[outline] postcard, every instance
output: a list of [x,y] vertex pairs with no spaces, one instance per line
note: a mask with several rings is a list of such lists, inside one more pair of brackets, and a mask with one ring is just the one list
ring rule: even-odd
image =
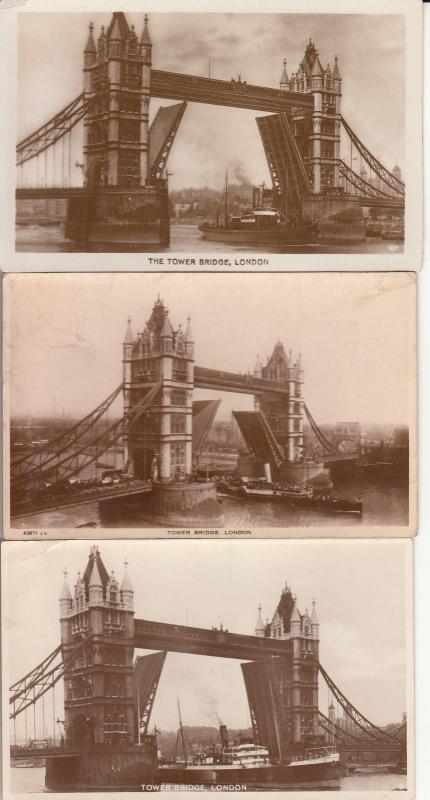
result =
[[121,253],[121,269],[248,269],[261,266],[271,269],[419,269],[421,258],[422,211],[421,108],[421,3],[417,0],[344,0],[268,2],[262,12],[260,4],[215,2],[195,3],[148,2],[145,10],[133,1],[120,11],[110,3],[85,3],[85,11],[77,11],[75,2],[28,2],[2,12],[4,43],[17,70],[16,81],[4,75],[4,91],[13,113],[3,135],[10,210],[5,232],[8,243],[4,259],[11,268],[33,268],[41,253],[49,269],[76,268],[77,256],[87,268],[118,268],[117,253]]
[[198,274],[144,273],[9,273],[4,279],[5,415],[4,419],[5,509],[5,538],[83,537],[102,536],[246,538],[262,536],[402,536],[416,533],[416,277],[414,273],[299,273]]
[[2,547],[4,762],[5,797],[59,795],[118,792],[194,792],[287,791],[290,797],[314,798],[321,792],[339,791],[341,797],[388,797],[394,789],[414,797],[414,736],[412,622],[412,543],[408,540],[300,540],[239,543],[136,541],[7,543]]

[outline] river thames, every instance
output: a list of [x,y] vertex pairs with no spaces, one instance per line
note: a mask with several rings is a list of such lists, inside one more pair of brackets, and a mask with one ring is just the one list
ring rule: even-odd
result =
[[[406,776],[393,774],[378,774],[359,774],[341,778],[341,790],[358,791],[377,791],[402,789],[406,789]],[[45,768],[39,768],[35,767],[26,769],[18,768],[11,768],[11,788],[14,793],[27,793],[48,792],[44,785],[45,777]]]
[[[367,254],[390,254],[403,252],[403,243],[377,238],[368,238],[363,241],[347,243],[325,243],[321,242],[307,245],[300,245],[264,247],[252,246],[252,251],[256,252],[276,254],[298,254],[302,253],[331,254],[339,253],[350,254],[362,253]],[[16,252],[90,252],[77,244],[64,239],[64,224],[50,226],[26,225],[17,225],[16,230]],[[222,252],[249,252],[249,248],[229,243],[207,241],[202,235],[197,225],[171,225],[171,242],[170,247],[160,249],[159,252],[181,252],[196,253],[205,252],[209,253]],[[101,252],[108,252],[107,248],[101,247],[94,250]]]
[[[221,510],[225,529],[289,528],[350,526],[359,532],[360,528],[382,525],[389,526],[407,526],[409,518],[409,492],[407,486],[378,486],[367,482],[362,478],[357,478],[342,485],[336,485],[333,493],[339,497],[360,496],[363,504],[363,516],[341,514],[337,515],[322,512],[318,510],[306,509],[266,502],[253,503],[249,502],[243,503],[228,497],[221,497]],[[12,521],[13,527],[40,529],[89,527],[96,528],[138,528],[153,527],[149,517],[145,513],[145,497],[139,507],[126,508],[122,502],[109,511],[109,515],[101,511],[99,503],[97,499],[78,505],[25,515]],[[176,526],[181,523],[170,522]]]

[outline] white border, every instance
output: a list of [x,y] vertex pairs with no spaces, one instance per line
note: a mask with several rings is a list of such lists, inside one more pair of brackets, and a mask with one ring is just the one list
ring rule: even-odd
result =
[[[405,540],[393,540],[385,542],[387,547],[401,544],[404,549],[405,581],[405,610],[406,629],[405,642],[406,658],[405,681],[406,710],[408,723],[408,741],[407,748],[408,770],[407,778],[408,786],[407,791],[401,793],[401,797],[410,800],[415,797],[415,711],[414,688],[414,624],[413,591],[413,542]],[[8,571],[13,565],[13,561],[24,548],[24,544],[7,542],[2,545],[1,577],[2,581],[2,607],[5,611],[2,624],[3,645],[2,652],[2,702],[8,708],[8,687],[15,676],[9,675],[8,664],[9,641],[7,635],[7,624],[16,625],[18,621],[14,619],[7,592],[7,581]],[[336,797],[340,800],[392,800],[393,794],[391,790],[373,791],[339,791],[334,794],[329,791],[288,791],[278,792],[273,790],[265,792],[258,791],[249,793],[258,800],[270,800],[276,796],[283,796],[293,800],[317,800],[317,798],[332,800]],[[7,800],[46,800],[46,793],[25,793],[13,794],[10,790],[10,766],[9,761],[10,729],[8,715],[3,713],[2,728],[3,746],[2,751],[4,771],[3,776],[3,797]],[[48,796],[56,800],[99,800],[129,800],[129,798],[142,797],[142,792],[77,792],[70,793],[49,792]],[[173,791],[160,793],[160,797],[181,799],[191,795],[202,800],[208,797],[208,792]],[[49,544],[34,543],[33,548],[40,551],[39,559],[43,559],[43,554]],[[234,792],[216,792],[216,797],[226,799],[233,797]],[[368,540],[363,540],[363,546],[371,546],[372,542]],[[316,540],[309,540],[306,545],[310,548]],[[399,784],[403,781],[399,775]]]
[[[281,527],[270,528],[262,526],[247,528],[249,532],[241,533],[227,526],[183,526],[173,520],[169,526],[122,528],[71,528],[61,527],[41,528],[37,520],[43,512],[25,515],[29,517],[27,526],[20,528],[12,527],[10,516],[10,419],[11,412],[9,391],[10,387],[9,375],[11,355],[11,316],[12,312],[10,299],[12,278],[3,282],[3,500],[3,537],[8,540],[93,539],[95,530],[97,539],[116,539],[120,538],[141,539],[161,538],[166,539],[224,539],[243,540],[265,538],[334,538],[355,538],[359,539],[383,537],[390,538],[415,536],[417,529],[417,505],[418,501],[417,482],[417,372],[416,353],[417,331],[416,306],[417,300],[417,281],[414,286],[415,294],[415,321],[408,331],[410,338],[409,342],[410,362],[406,378],[410,391],[409,414],[409,520],[407,525],[368,525],[364,523],[360,526],[346,525],[331,526],[329,520],[325,526]],[[331,272],[334,279],[339,276],[339,272]],[[98,281],[97,277],[91,275],[88,279]],[[172,278],[182,273],[171,272]],[[412,277],[420,277],[413,273],[408,273]],[[270,281],[270,275],[266,275],[265,280]]]
[[[422,111],[421,107],[422,77],[422,0],[268,0],[264,5],[265,13],[371,13],[406,14],[406,138],[405,179],[406,183],[405,250],[404,254],[270,254],[268,270],[300,269],[305,270],[386,269],[399,270],[420,268],[422,256],[422,136],[421,131]],[[0,130],[0,175],[2,179],[1,197],[5,211],[0,222],[0,262],[10,270],[28,271],[43,266],[44,270],[74,269],[109,270],[143,270],[152,268],[148,259],[151,254],[113,253],[15,253],[15,170],[17,58],[16,33],[17,14],[37,12],[100,11],[118,10],[117,0],[104,0],[102,8],[98,0],[79,1],[69,0],[27,0],[26,5],[15,9],[0,8],[0,48],[1,54],[0,93],[8,113],[3,116],[3,126]],[[193,0],[147,0],[143,9],[139,0],[127,0],[121,4],[122,11],[193,12],[201,11],[261,13],[261,6],[258,0],[235,0],[234,8],[229,0],[202,0],[198,3]],[[219,258],[221,254],[203,253],[204,258]],[[185,258],[187,254],[170,252],[168,256]],[[232,264],[232,270],[242,271],[242,267]],[[195,271],[195,267],[184,266],[184,271]],[[213,265],[213,271],[222,271],[223,267]],[[252,271],[252,267],[246,266],[245,270]],[[170,270],[167,265],[160,270]]]

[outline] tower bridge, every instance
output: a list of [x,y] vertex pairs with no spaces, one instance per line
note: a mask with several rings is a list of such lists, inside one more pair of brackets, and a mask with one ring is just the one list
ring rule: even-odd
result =
[[[254,410],[233,412],[258,475],[270,472],[272,479],[305,482],[321,472],[326,464],[356,460],[360,457],[361,437],[356,422],[350,432],[339,428],[334,440],[327,438],[311,414],[304,397],[304,373],[301,355],[294,356],[279,340],[264,364],[258,356],[253,372],[241,373],[207,368],[194,363],[194,338],[189,317],[184,329],[180,323],[174,330],[167,308],[158,296],[144,327],[135,334],[129,318],[123,343],[123,382],[101,403],[81,420],[58,437],[17,456],[12,449],[11,470],[11,499],[13,515],[56,505],[56,487],[59,483],[88,474],[90,465],[104,464],[105,454],[113,448],[120,448],[123,454],[121,469],[132,479],[142,482],[125,493],[148,493],[150,488],[159,487],[160,499],[167,492],[170,505],[176,484],[179,494],[186,492],[185,483],[192,481],[198,460],[221,400],[194,400],[194,389],[247,394],[254,398]],[[109,411],[122,394],[124,411],[120,417],[109,420]],[[304,419],[309,421],[313,448],[304,445]],[[124,494],[124,486],[113,487],[111,494],[117,497]],[[353,439],[352,448],[344,452],[343,441]],[[316,461],[313,455],[315,445],[320,453]],[[67,494],[63,501],[70,506],[71,499]]]
[[[362,206],[404,209],[405,189],[397,168],[391,172],[367,148],[344,118],[341,111],[342,79],[338,58],[324,69],[314,42],[309,40],[297,71],[288,76],[285,61],[278,88],[248,84],[240,79],[228,81],[155,69],[152,63],[152,41],[146,16],[140,38],[123,13],[114,13],[106,32],[103,27],[96,38],[91,24],[83,55],[83,92],[51,119],[17,144],[17,193],[22,215],[30,214],[38,201],[66,200],[67,206],[65,237],[83,244],[135,245],[148,248],[169,243],[167,161],[188,102],[203,103],[254,110],[266,114],[256,119],[272,181],[273,202],[287,220],[302,219],[320,223],[320,235],[324,236],[324,219],[337,227],[337,237],[341,235],[343,214]],[[78,123],[85,129],[82,159],[83,187],[72,186],[72,137]],[[150,98],[178,100],[177,104],[159,108],[151,125],[149,121]],[[340,157],[341,130],[350,143],[351,161],[350,166]],[[353,170],[353,152],[359,156],[362,167],[359,174]]]
[[[83,573],[78,573],[72,596],[69,588],[66,571],[60,598],[61,643],[46,659],[10,687],[10,715],[13,725],[11,755],[16,760],[40,756],[46,760],[46,786],[51,789],[78,789],[137,785],[145,781],[145,770],[156,762],[156,736],[149,734],[150,718],[167,653],[177,652],[240,660],[252,723],[254,741],[268,747],[273,762],[287,763],[291,757],[316,744],[335,744],[347,759],[365,757],[392,763],[406,760],[406,727],[402,726],[390,733],[370,722],[345,696],[319,663],[320,628],[314,600],[311,613],[299,611],[298,602],[289,586],[285,585],[272,618],[264,624],[259,606],[254,635],[233,633],[221,627],[206,629],[135,618],[133,588],[126,563],[121,582],[107,570],[97,546],[93,546]],[[33,711],[32,741],[40,740],[36,709],[41,710],[46,725],[44,700],[61,679],[64,691],[64,711],[62,741],[57,746],[54,738],[47,747],[37,752],[37,746],[18,745],[16,738],[16,719]],[[342,729],[319,710],[319,681],[322,677],[349,720],[348,731]],[[135,648],[158,651],[134,659]]]

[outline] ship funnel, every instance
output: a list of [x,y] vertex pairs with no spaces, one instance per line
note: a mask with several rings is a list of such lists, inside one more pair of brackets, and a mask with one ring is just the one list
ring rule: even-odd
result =
[[221,724],[219,728],[220,733],[221,743],[222,749],[226,749],[228,746],[228,737],[227,726],[223,724]]

